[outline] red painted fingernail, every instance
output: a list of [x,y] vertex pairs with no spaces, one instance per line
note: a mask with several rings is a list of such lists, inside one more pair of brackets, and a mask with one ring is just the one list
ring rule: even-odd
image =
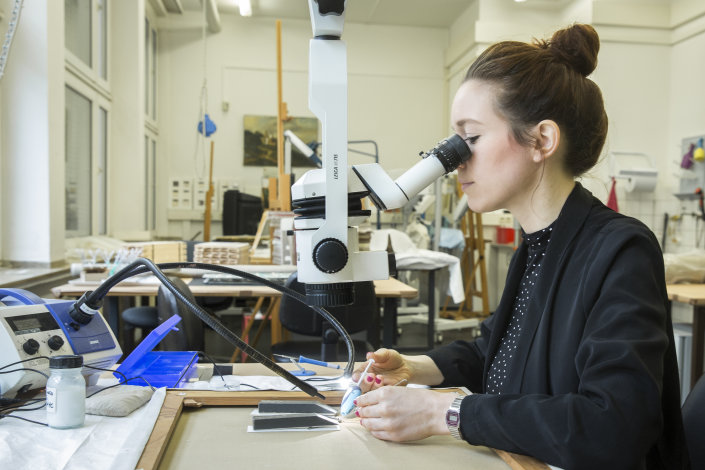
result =
[[356,409],[355,414],[357,417],[360,417],[359,411],[357,410]]
[[368,381],[366,382],[372,382],[373,380],[371,376],[367,376],[366,380]]
[[357,401],[356,398],[353,402],[356,407],[357,405]]
[[380,377],[376,377],[375,380],[375,381],[377,384],[381,384],[382,380]]

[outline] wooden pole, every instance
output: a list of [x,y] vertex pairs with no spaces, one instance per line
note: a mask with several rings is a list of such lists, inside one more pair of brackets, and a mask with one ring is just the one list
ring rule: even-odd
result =
[[[269,207],[276,210],[289,211],[291,206],[290,188],[291,184],[291,176],[285,173],[284,148],[284,122],[290,119],[288,115],[287,106],[283,101],[282,70],[281,22],[277,19],[276,24],[277,56],[277,101],[278,105],[277,110],[277,161],[278,173],[276,189],[276,207]],[[270,184],[270,188],[274,185]]]
[[283,122],[285,117],[284,114],[282,84],[282,59],[281,36],[281,20],[277,20],[276,25],[277,64],[277,102],[278,106],[277,133],[277,157],[278,177],[281,178],[284,171],[284,135]]
[[209,185],[206,194],[204,221],[204,241],[210,241],[210,231],[212,211],[212,198],[214,193],[213,176],[214,145],[214,141],[211,141],[210,152],[209,181]]

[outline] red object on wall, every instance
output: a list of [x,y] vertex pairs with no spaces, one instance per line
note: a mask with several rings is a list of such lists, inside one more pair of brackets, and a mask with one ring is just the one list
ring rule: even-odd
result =
[[613,176],[612,180],[612,184],[611,189],[609,193],[608,200],[606,205],[608,207],[616,212],[619,212],[617,199],[616,194],[616,180]]
[[496,244],[513,244],[515,236],[515,231],[513,228],[503,227],[496,227]]

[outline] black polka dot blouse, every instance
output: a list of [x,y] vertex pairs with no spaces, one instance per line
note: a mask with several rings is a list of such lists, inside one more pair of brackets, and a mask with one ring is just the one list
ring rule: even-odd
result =
[[549,227],[530,234],[523,234],[528,251],[527,262],[525,269],[513,306],[511,318],[492,362],[488,371],[487,384],[487,393],[494,394],[501,394],[504,390],[508,373],[516,352],[517,347],[525,322],[525,314],[527,310],[529,301],[534,290],[536,281],[540,275],[542,262],[553,230],[553,223]]

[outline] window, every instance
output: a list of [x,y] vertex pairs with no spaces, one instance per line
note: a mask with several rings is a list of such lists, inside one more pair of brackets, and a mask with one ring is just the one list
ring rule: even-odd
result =
[[149,18],[145,18],[145,62],[144,83],[145,97],[144,110],[147,121],[155,125],[157,119],[156,104],[156,90],[157,86],[156,82],[157,58],[157,32]]
[[77,237],[100,234],[107,234],[107,191],[109,116],[109,104],[98,94],[78,80],[69,76],[66,86],[65,168],[66,216],[65,225],[66,237]]
[[108,152],[110,108],[111,97],[108,82],[108,26],[109,0],[64,0],[65,14],[66,79],[65,90],[66,109],[65,132],[65,188],[66,204],[65,227],[67,237],[75,237],[102,234],[107,234],[108,225],[107,210]]
[[92,147],[91,138],[91,102],[84,96],[67,86],[66,93],[65,181],[66,219],[65,225],[67,237],[74,237],[91,235],[91,151]]
[[150,231],[156,230],[156,153],[157,143],[154,134],[149,132],[145,135],[144,150],[145,157],[144,162],[144,175],[145,179],[144,183],[145,191],[145,212],[144,229]]
[[108,151],[108,111],[100,105],[99,108],[97,142],[97,172],[98,174],[96,180],[97,188],[97,202],[98,214],[97,229],[99,235],[107,235],[107,173]]
[[107,45],[107,35],[108,31],[107,20],[107,0],[96,0],[96,8],[98,32],[97,37],[98,44],[97,51],[97,72],[102,79],[107,80],[107,74],[108,70],[107,61],[108,54]]
[[145,93],[144,110],[145,117],[144,158],[145,215],[144,226],[145,230],[152,231],[156,230],[156,170],[158,137],[157,114],[157,48],[158,34],[153,20],[145,15],[144,48],[144,89]]
[[107,89],[108,71],[108,0],[64,0],[65,6],[65,46],[67,51],[66,58],[67,64],[73,67],[72,73],[84,75],[84,78],[90,80],[99,77],[100,85]]
[[67,49],[77,58],[90,68],[92,65],[92,51],[91,7],[92,0],[65,0],[65,44]]

